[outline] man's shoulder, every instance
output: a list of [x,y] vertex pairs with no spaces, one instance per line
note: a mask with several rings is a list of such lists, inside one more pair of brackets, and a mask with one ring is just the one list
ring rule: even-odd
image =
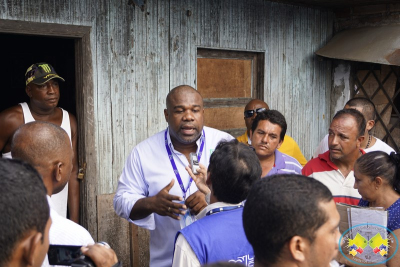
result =
[[248,140],[247,131],[245,131],[243,135],[239,136],[236,138],[238,141],[247,145],[248,144]]
[[12,122],[17,121],[21,123],[19,124],[23,124],[23,113],[22,109],[20,105],[16,105],[9,108],[8,108],[0,113],[0,120],[3,121]]
[[166,129],[164,129],[160,131],[145,139],[138,143],[135,147],[135,148],[139,148],[150,146],[158,146],[160,142],[161,143],[164,143],[164,136]]
[[231,140],[235,138],[226,132],[213,128],[205,126],[203,128],[206,136],[206,140],[209,139],[209,135],[212,139],[213,140],[218,140],[218,142],[222,140],[230,141]]
[[295,158],[287,154],[281,152],[277,150],[276,151],[277,155],[279,155],[280,154],[284,161],[286,165],[291,164],[289,165],[295,168],[298,167],[301,171],[302,167],[298,160]]
[[375,136],[376,142],[373,146],[368,149],[365,149],[365,152],[382,151],[388,153],[386,154],[391,154],[389,153],[394,152],[394,149],[387,144],[378,138],[376,137]]
[[278,150],[276,150],[276,154],[281,156],[285,162],[294,162],[299,164],[300,166],[300,164],[297,159],[285,153],[281,152]]
[[62,242],[58,244],[65,244],[67,243],[71,245],[86,245],[94,241],[90,234],[85,228],[78,224],[57,214],[56,210],[51,210],[51,217],[53,221],[50,230],[50,236],[51,242]]
[[321,154],[316,158],[311,159],[303,168],[302,170],[302,174],[308,176],[316,172],[321,172],[330,170],[334,170],[333,169],[328,163],[330,161],[329,158],[329,151],[325,152],[326,153]]
[[11,134],[13,134],[16,129],[23,124],[24,124],[24,118],[21,106],[20,105],[16,105],[5,110],[0,113],[0,127],[1,131],[6,131],[10,133]]
[[[243,207],[239,208],[228,211],[219,212],[211,215],[206,215],[203,217],[197,220],[188,226],[184,228],[179,232],[187,234],[189,233],[194,234],[200,233],[208,232],[214,229],[210,229],[212,228],[219,228],[216,225],[217,221],[221,222],[222,221],[227,220],[227,218],[238,217],[242,218],[241,217],[243,212]],[[220,205],[222,206],[215,207],[213,210],[225,207],[224,205]],[[210,212],[212,208],[210,208],[208,212]],[[209,231],[206,230],[208,229]]]

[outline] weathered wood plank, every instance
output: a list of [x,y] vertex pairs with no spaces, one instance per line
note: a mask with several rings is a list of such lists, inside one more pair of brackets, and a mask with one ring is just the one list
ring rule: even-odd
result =
[[139,227],[133,224],[130,224],[130,234],[132,242],[131,250],[132,252],[131,257],[132,255],[132,261],[131,259],[132,265],[130,266],[135,267],[137,266],[142,267],[148,267],[149,265],[150,258],[149,249],[148,245],[150,240],[150,235],[148,230]]
[[153,115],[158,117],[159,124],[157,128],[153,130],[154,133],[162,129],[166,128],[167,124],[163,115],[164,110],[166,107],[166,97],[170,90],[170,79],[169,75],[170,70],[169,61],[169,42],[170,8],[170,4],[165,4],[160,0],[154,8],[157,9],[157,45],[158,51],[154,52],[156,53],[158,62],[156,62],[157,67],[157,71],[156,75],[157,79],[157,96],[155,99],[154,107],[156,107],[155,111]]
[[90,31],[89,27],[87,33],[80,39],[76,41],[75,49],[76,53],[76,72],[77,96],[77,104],[78,136],[78,142],[79,166],[83,166],[85,162],[87,165],[85,178],[81,183],[81,222],[89,231],[96,240],[97,234],[97,209],[95,203],[97,192],[98,177],[97,158],[93,156],[96,145],[95,130],[97,126],[96,123],[94,109],[94,87],[93,78],[95,75],[93,71],[92,58],[92,49],[90,39]]
[[127,78],[126,72],[128,68],[127,63],[128,47],[126,44],[129,33],[129,29],[126,27],[121,27],[121,25],[127,25],[126,12],[122,12],[127,8],[127,4],[124,2],[115,1],[115,2],[110,3],[110,15],[109,26],[110,31],[109,34],[109,40],[110,60],[111,66],[119,66],[119,68],[110,68],[110,99],[109,99],[111,111],[111,125],[110,132],[111,130],[112,153],[111,157],[113,164],[112,174],[108,179],[103,181],[103,188],[102,192],[113,192],[117,189],[118,180],[126,159],[126,155],[124,147],[119,145],[125,143],[123,114],[124,110],[124,105],[121,104],[128,93],[126,90]]
[[[285,44],[284,51],[282,51],[285,67],[285,71],[286,77],[292,77],[295,75],[293,66],[295,57],[294,48],[294,41],[293,43],[294,35],[294,26],[292,20],[294,13],[294,7],[285,7],[286,11],[285,13],[284,20],[288,22],[285,27]],[[292,118],[297,114],[292,111],[296,109],[296,105],[297,99],[293,97],[295,93],[293,89],[293,79],[285,78],[286,81],[284,85],[284,107],[281,111],[284,115],[286,119],[288,126],[287,132],[289,136],[292,136],[293,130],[298,128],[298,121]]]
[[106,241],[110,246],[116,253],[118,258],[123,264],[123,266],[132,266],[131,262],[130,253],[130,241],[129,234],[130,236],[129,224],[126,220],[121,218],[116,215],[113,206],[113,200],[114,194],[106,194],[102,195],[97,195],[97,206],[98,236],[98,241]]
[[[95,111],[97,118],[98,126],[97,137],[98,145],[97,155],[99,172],[108,179],[100,179],[98,186],[98,194],[110,193],[110,189],[109,182],[112,181],[113,167],[109,167],[113,165],[113,143],[112,126],[113,120],[111,96],[111,63],[112,53],[110,45],[113,32],[110,29],[110,3],[106,0],[98,1],[98,10],[96,36],[96,41],[97,59],[96,59],[97,82],[100,87],[96,95]],[[103,163],[107,161],[107,165]]]
[[50,36],[67,37],[82,38],[87,32],[87,26],[76,26],[59,24],[51,23],[27,22],[19,20],[1,20],[1,33],[14,33],[32,35],[32,34],[37,35]]

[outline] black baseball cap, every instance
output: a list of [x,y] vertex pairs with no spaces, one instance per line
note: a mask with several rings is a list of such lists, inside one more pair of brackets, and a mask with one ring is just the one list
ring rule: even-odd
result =
[[25,74],[26,86],[30,83],[32,83],[40,85],[45,83],[52,79],[57,78],[63,81],[66,81],[56,73],[55,70],[50,64],[42,62],[43,63],[37,63],[30,66],[27,70]]

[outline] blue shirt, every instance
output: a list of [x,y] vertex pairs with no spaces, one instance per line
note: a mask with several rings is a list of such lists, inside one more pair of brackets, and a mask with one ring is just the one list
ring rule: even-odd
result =
[[[222,261],[227,261],[241,263],[247,266],[253,266],[254,262],[254,253],[252,247],[248,241],[244,232],[242,219],[243,207],[238,208],[233,206],[224,208],[234,208],[232,209],[218,212],[207,216],[182,229],[177,235],[182,234],[190,245],[199,261],[201,265]],[[181,266],[185,266],[183,262]]]
[[[400,198],[387,209],[388,213],[388,219],[387,228],[393,231],[397,229],[400,229]],[[367,207],[369,206],[369,202],[365,200],[361,199],[358,205],[358,206]]]
[[302,166],[296,159],[277,150],[275,150],[275,162],[273,167],[265,177],[270,176],[276,174],[301,174],[302,168]]
[[[133,206],[139,199],[156,195],[159,191],[165,187],[174,179],[175,182],[169,193],[170,194],[183,197],[183,193],[176,178],[167,153],[165,145],[165,129],[138,144],[132,151],[128,158],[119,180],[117,190],[114,199],[114,209],[118,215],[139,226],[150,230],[150,266],[171,266],[174,244],[174,239],[176,234],[180,229],[179,221],[166,216],[160,216],[154,213],[142,219],[133,221],[128,218]],[[233,140],[232,136],[224,132],[208,127],[203,127],[205,134],[205,142],[202,156],[199,162],[207,167],[209,164],[209,159],[216,146],[222,140]],[[185,155],[175,150],[172,143],[168,131],[167,138],[168,144],[185,188],[188,186],[191,179],[185,168],[189,163]],[[191,183],[186,195],[187,197],[197,191],[196,183]],[[196,142],[199,151],[201,137]]]

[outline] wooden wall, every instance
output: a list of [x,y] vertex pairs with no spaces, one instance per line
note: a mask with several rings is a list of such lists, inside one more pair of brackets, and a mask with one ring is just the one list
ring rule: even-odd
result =
[[[81,114],[79,120],[88,120],[86,130],[95,138],[85,148],[87,160],[94,170],[86,174],[92,184],[86,185],[85,190],[90,190],[87,201],[96,201],[96,196],[115,192],[119,176],[127,157],[134,145],[166,127],[163,112],[167,92],[176,85],[187,84],[196,87],[196,49],[200,47],[265,52],[265,73],[264,98],[271,108],[280,110],[286,117],[288,124],[288,132],[298,143],[306,158],[310,158],[315,147],[328,130],[330,109],[331,69],[329,61],[320,60],[313,54],[331,38],[333,27],[333,14],[327,11],[256,0],[241,1],[237,0],[157,0],[147,0],[144,9],[128,4],[129,0],[0,0],[0,20],[14,20],[87,26],[91,27],[90,40],[93,87],[86,87],[81,94],[89,93],[85,104],[94,114]],[[83,223],[96,238],[98,229],[96,216],[89,216]]]

